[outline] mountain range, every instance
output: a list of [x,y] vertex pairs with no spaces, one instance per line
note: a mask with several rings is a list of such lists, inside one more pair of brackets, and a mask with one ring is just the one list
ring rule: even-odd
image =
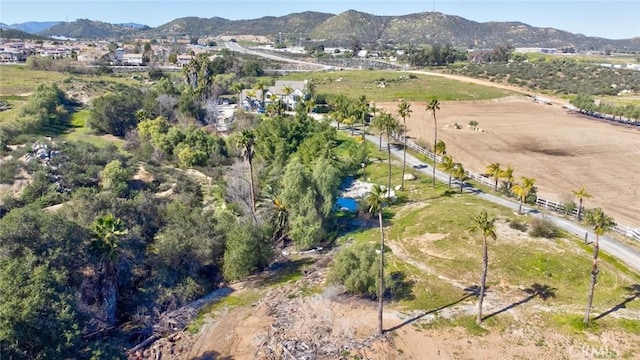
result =
[[218,17],[209,18],[191,17],[179,18],[154,28],[138,24],[112,24],[84,19],[68,22],[57,23],[37,33],[43,36],[61,36],[92,39],[101,38],[169,38],[175,36],[189,36],[202,37],[207,36],[262,35],[274,40],[279,38],[295,42],[303,38],[306,44],[313,43],[327,46],[348,45],[357,41],[364,45],[401,45],[450,44],[457,47],[478,48],[491,48],[497,45],[509,44],[516,47],[544,47],[555,48],[572,46],[577,50],[602,50],[609,48],[625,51],[640,51],[640,37],[629,39],[615,40],[576,34],[553,28],[538,28],[519,22],[492,22],[480,23],[457,16],[434,12],[425,12],[399,16],[379,16],[353,10],[349,10],[337,15],[311,11],[276,17],[271,16],[248,20],[230,20]]

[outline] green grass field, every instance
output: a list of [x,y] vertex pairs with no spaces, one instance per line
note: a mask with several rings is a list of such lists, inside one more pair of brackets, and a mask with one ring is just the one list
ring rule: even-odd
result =
[[81,90],[98,93],[106,91],[115,84],[132,85],[140,85],[141,81],[132,79],[133,73],[117,73],[105,75],[75,74],[64,73],[55,71],[45,71],[28,69],[26,65],[4,65],[0,67],[0,97],[4,97],[10,95],[27,95],[36,89],[39,84],[50,83],[56,83],[63,91],[79,91]]
[[402,99],[409,101],[426,101],[433,98],[437,98],[442,101],[469,100],[483,100],[504,97],[513,94],[508,91],[431,76],[410,74],[396,71],[342,71],[287,74],[283,79],[292,80],[312,80],[316,85],[316,92],[331,97],[337,94],[343,94],[351,98],[356,98],[364,94],[369,101],[395,101]]

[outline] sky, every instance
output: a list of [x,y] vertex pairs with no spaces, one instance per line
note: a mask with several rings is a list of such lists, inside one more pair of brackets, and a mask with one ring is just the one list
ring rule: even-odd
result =
[[116,23],[134,22],[156,27],[179,17],[194,16],[208,18],[215,16],[233,20],[285,15],[296,12],[315,11],[337,14],[350,9],[377,15],[401,15],[435,10],[450,15],[456,15],[478,22],[501,21],[517,21],[539,27],[550,27],[575,33],[612,39],[625,39],[640,36],[640,0],[600,0],[596,1],[572,0],[507,0],[495,1],[473,0],[442,0],[438,1],[412,0],[383,1],[379,0],[240,0],[90,0],[78,1],[56,0],[0,0],[0,22],[10,24],[31,21],[71,21],[80,18]]

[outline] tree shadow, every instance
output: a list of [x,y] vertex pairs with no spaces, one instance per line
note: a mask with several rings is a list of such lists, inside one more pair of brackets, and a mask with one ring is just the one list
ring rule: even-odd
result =
[[612,313],[622,309],[626,308],[626,304],[636,299],[640,298],[640,284],[634,284],[629,286],[623,287],[623,289],[629,292],[624,301],[620,302],[610,309],[602,313],[592,320],[597,320],[602,318]]
[[215,351],[208,351],[197,357],[192,357],[188,360],[234,360],[233,356],[221,356],[219,352]]
[[259,280],[257,284],[259,286],[268,286],[285,283],[291,280],[302,276],[305,268],[315,263],[317,259],[305,257],[303,259],[280,261],[273,264],[269,267],[265,273],[259,274]]
[[555,291],[558,290],[547,285],[542,285],[535,283],[522,291],[529,295],[521,300],[511,304],[501,309],[494,312],[483,317],[483,321],[487,319],[500,314],[518,306],[526,303],[537,297],[545,301],[551,298],[556,298]]
[[415,281],[406,279],[406,274],[400,271],[395,271],[397,272],[392,272],[389,276],[387,288],[385,292],[385,296],[393,300],[414,300],[415,296],[413,293],[413,288]]
[[420,319],[430,314],[434,314],[441,310],[451,307],[471,297],[475,297],[479,296],[480,288],[479,286],[473,285],[474,286],[467,287],[463,289],[465,293],[462,297],[457,300],[434,309],[428,311],[408,319],[403,322],[388,329],[383,331],[386,333],[399,329]]

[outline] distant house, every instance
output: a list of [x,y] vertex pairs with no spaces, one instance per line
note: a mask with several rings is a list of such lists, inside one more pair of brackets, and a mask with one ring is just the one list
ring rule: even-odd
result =
[[191,55],[178,55],[177,58],[177,62],[176,64],[181,67],[189,64],[189,63],[194,57]]
[[123,56],[122,61],[124,65],[130,65],[139,66],[143,65],[143,55],[141,54],[123,54]]
[[[289,81],[277,80],[274,86],[269,87],[266,92],[267,98],[269,98],[273,95],[277,97],[282,101],[293,109],[294,109],[299,101],[305,97],[306,93],[306,87],[307,81]],[[291,88],[292,90],[291,94],[286,95],[284,89],[287,87]]]

